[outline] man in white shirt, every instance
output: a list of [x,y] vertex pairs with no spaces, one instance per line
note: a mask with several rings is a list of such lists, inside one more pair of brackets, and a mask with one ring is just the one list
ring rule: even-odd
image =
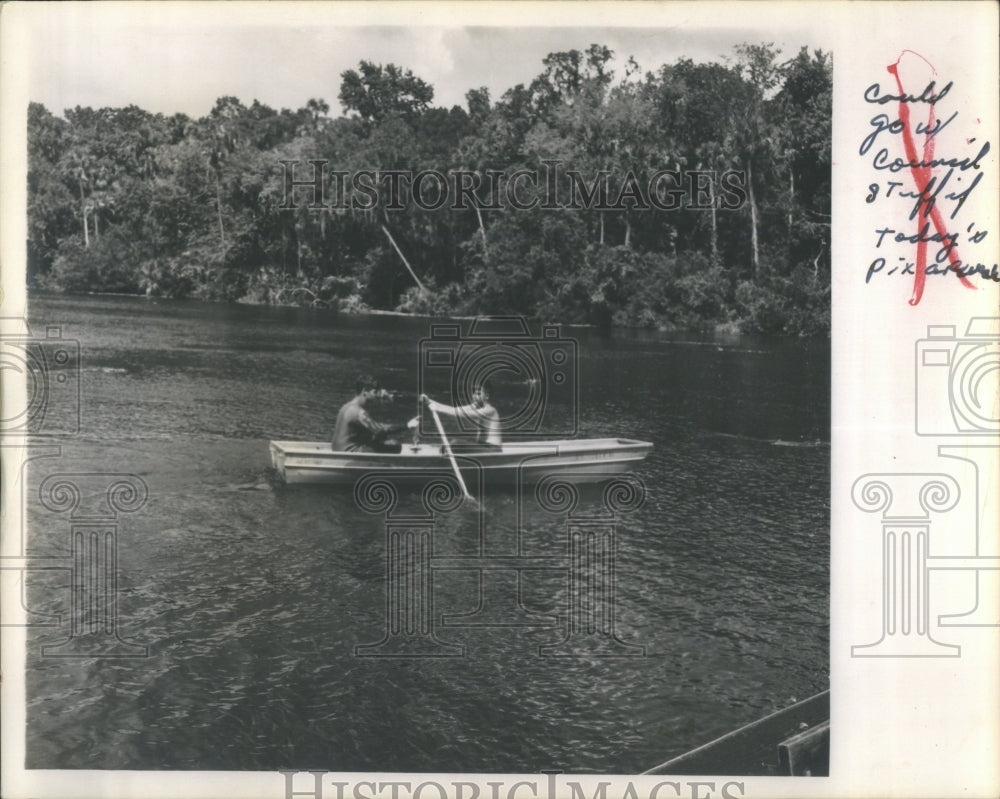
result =
[[484,383],[474,387],[471,404],[463,406],[450,406],[435,402],[426,395],[421,393],[420,399],[428,408],[439,413],[454,417],[461,417],[476,427],[476,438],[472,441],[461,441],[451,445],[454,452],[500,451],[502,443],[501,427],[498,411],[489,402],[490,397],[488,388]]

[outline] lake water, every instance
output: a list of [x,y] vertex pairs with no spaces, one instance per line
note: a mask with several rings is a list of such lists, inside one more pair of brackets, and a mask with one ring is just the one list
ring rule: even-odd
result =
[[[60,450],[30,468],[28,555],[70,564],[70,516],[38,504],[39,486],[53,475],[135,474],[149,487],[146,505],[117,519],[117,633],[126,643],[148,650],[136,658],[54,657],[41,651],[66,639],[72,614],[69,569],[31,573],[28,603],[35,614],[61,614],[61,626],[28,629],[28,768],[515,772],[637,773],[829,685],[829,344],[814,342],[566,330],[578,345],[580,437],[624,436],[652,441],[654,451],[635,473],[645,486],[645,504],[618,518],[613,619],[619,651],[543,656],[567,637],[567,573],[556,568],[521,573],[435,569],[432,626],[442,651],[462,657],[358,657],[356,647],[379,642],[386,632],[386,534],[383,516],[360,509],[350,490],[280,486],[269,469],[269,439],[329,440],[338,407],[351,397],[355,375],[371,371],[399,395],[375,414],[399,422],[414,414],[419,340],[429,333],[429,320],[387,316],[347,317],[325,312],[108,297],[34,297],[29,311],[33,332],[54,324],[80,343],[80,432],[50,440]],[[518,506],[516,494],[500,492],[437,518],[434,557],[520,553],[557,563],[567,550],[566,517]],[[492,391],[501,412],[525,387],[501,382]],[[76,410],[52,408],[52,425]]]

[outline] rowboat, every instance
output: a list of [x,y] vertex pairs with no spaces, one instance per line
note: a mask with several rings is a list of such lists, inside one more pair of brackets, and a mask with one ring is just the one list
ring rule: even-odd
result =
[[[478,473],[485,479],[502,479],[506,481],[536,482],[547,475],[556,474],[576,482],[596,481],[610,475],[627,472],[643,461],[652,449],[652,443],[624,438],[599,438],[512,442],[506,444],[497,452],[455,453],[456,462],[465,476],[473,476]],[[270,441],[271,463],[281,479],[288,484],[327,484],[352,485],[361,477],[372,472],[398,471],[401,475],[432,471],[451,471],[451,462],[441,445],[424,443],[404,446],[400,453],[345,452],[333,450],[328,442],[286,441]]]

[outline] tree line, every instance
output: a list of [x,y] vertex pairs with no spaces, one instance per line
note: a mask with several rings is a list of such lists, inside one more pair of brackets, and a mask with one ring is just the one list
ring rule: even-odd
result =
[[[333,307],[348,311],[387,309],[444,315],[518,313],[560,322],[675,328],[709,326],[756,332],[820,334],[829,332],[832,65],[828,54],[804,49],[787,61],[772,45],[741,45],[722,63],[696,63],[686,57],[644,73],[632,59],[616,74],[611,49],[596,45],[547,55],[537,78],[494,99],[485,87],[467,91],[465,107],[435,108],[433,87],[405,68],[364,62],[341,75],[339,118],[321,98],[293,111],[221,96],[207,117],[153,114],[136,107],[67,109],[61,118],[35,102],[28,111],[28,286],[61,292],[123,292],[168,297]],[[383,194],[361,197],[349,177],[334,187],[333,177],[375,170],[494,177],[464,188],[477,202],[437,206]],[[315,207],[308,186],[289,187],[289,163],[298,184],[309,178],[312,161],[328,168],[329,189],[348,201]],[[663,175],[682,198],[666,209],[645,203],[634,186],[650,187]],[[518,207],[498,206],[495,197],[517,171],[556,177],[517,185]],[[555,207],[549,195],[568,188],[582,191],[588,202]],[[730,180],[728,199],[719,179]]]

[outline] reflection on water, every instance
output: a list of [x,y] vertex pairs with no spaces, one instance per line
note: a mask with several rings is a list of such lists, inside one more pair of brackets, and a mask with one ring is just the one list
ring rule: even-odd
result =
[[[566,519],[506,490],[438,517],[431,550],[434,637],[462,657],[411,658],[355,657],[356,647],[380,642],[387,632],[387,534],[382,514],[364,512],[349,490],[277,486],[268,468],[268,439],[326,439],[358,372],[374,372],[398,397],[376,411],[385,420],[406,420],[417,408],[417,341],[428,334],[428,321],[393,317],[348,318],[306,311],[99,298],[39,298],[32,302],[32,325],[58,324],[81,345],[81,435],[61,440],[62,456],[38,461],[30,475],[29,498],[45,476],[57,471],[133,473],[149,485],[149,501],[141,511],[119,519],[119,630],[125,639],[149,647],[149,657],[135,660],[42,658],[39,647],[65,639],[68,627],[31,630],[28,657],[28,767],[533,772],[554,768],[575,772],[636,773],[828,685],[829,577],[829,355],[825,343],[600,334],[574,328],[580,359],[579,436],[631,436],[655,443],[637,475],[647,488],[644,505],[617,518],[613,630],[629,651],[613,658],[580,651],[569,657],[540,657],[566,638],[574,591],[563,564],[573,551]],[[62,557],[69,553],[69,518],[33,505],[28,554]],[[31,609],[69,616],[68,571],[32,575]],[[459,559],[528,558],[538,569],[482,572]],[[493,391],[497,407],[516,400],[517,386],[500,381]],[[404,491],[397,514],[418,507]],[[578,513],[594,510],[593,497],[583,495]]]

